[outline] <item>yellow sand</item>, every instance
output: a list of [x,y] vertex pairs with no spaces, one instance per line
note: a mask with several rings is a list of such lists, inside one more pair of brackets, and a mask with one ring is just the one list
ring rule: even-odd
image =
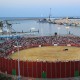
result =
[[[38,48],[40,47],[34,48],[32,48],[20,51],[19,54],[19,56],[18,55],[18,52],[14,53],[9,57],[13,59],[18,59],[18,57],[20,58],[20,60],[27,61],[25,60],[34,61],[54,61],[52,62],[57,61],[65,61],[76,60],[80,60],[80,48],[78,47],[74,47],[60,46],[50,46],[46,47],[42,47]],[[63,49],[68,49],[68,51],[63,51]]]

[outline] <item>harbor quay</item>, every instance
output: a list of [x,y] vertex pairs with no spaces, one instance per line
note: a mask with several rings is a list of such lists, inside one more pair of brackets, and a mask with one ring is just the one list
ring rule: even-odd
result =
[[57,18],[59,19],[55,18],[57,19],[51,19],[53,18],[49,19],[47,18],[43,20],[40,21],[44,22],[44,20],[46,20],[46,22],[54,24],[64,25],[71,26],[78,26],[76,27],[80,26],[80,19],[75,19],[63,18]]

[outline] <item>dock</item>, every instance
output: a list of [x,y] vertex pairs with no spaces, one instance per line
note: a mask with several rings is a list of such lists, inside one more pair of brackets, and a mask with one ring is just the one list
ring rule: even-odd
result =
[[72,19],[64,18],[66,19],[61,18],[59,19],[51,19],[51,21],[47,20],[49,23],[62,25],[70,26],[74,26],[79,27],[80,25],[80,19]]
[[40,19],[40,21],[38,22],[44,23],[57,24],[59,25],[72,26],[80,27],[80,19],[72,19],[64,18],[60,18],[52,19],[54,18],[48,19],[50,18],[43,18],[45,19]]

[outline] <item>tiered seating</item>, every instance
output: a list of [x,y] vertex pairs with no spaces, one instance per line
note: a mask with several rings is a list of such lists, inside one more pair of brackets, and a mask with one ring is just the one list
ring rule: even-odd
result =
[[[18,45],[21,46],[20,49],[21,50],[32,47],[38,47],[40,45],[44,46],[48,46],[52,45],[57,44],[60,46],[67,46],[67,44],[71,44],[71,46],[75,46],[80,47],[80,37],[72,36],[45,36],[41,37],[30,37],[26,38],[26,37],[12,38],[7,40],[5,38],[3,43],[0,43],[0,56],[2,57],[7,56],[12,53],[14,52],[12,51],[16,52],[17,50],[17,48],[13,46],[17,46],[17,41],[18,43]],[[0,40],[2,40],[1,38]]]

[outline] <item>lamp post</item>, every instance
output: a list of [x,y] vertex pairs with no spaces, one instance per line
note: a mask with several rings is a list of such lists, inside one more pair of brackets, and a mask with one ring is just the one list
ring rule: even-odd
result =
[[58,34],[59,36],[60,27],[56,28],[58,29]]
[[18,45],[18,41],[16,41],[17,45],[18,46],[13,46],[17,48],[18,52],[18,80],[20,80],[20,60],[19,57],[20,59],[19,54],[19,47],[22,47]]
[[71,27],[67,26],[66,28],[67,32],[68,35],[69,33],[69,28]]
[[8,41],[8,36],[9,30],[7,28],[6,32],[7,30],[7,39]]

